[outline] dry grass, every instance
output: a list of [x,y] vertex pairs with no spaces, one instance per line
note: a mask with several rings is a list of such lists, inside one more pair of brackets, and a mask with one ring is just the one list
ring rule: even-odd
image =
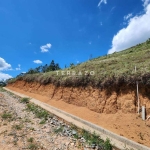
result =
[[[130,84],[135,84],[135,81],[139,80],[139,83],[146,85],[150,85],[150,39],[146,42],[141,44],[139,44],[126,50],[120,52],[116,52],[110,55],[102,56],[77,65],[70,68],[65,68],[67,69],[60,70],[58,76],[56,71],[47,72],[47,73],[26,74],[23,76],[10,80],[9,83],[14,82],[17,80],[24,80],[30,82],[35,81],[44,84],[52,83],[58,86],[85,86],[90,85],[96,87],[106,87],[111,85]],[[70,75],[69,77],[66,72],[67,71],[74,71],[76,72],[76,76]],[[94,71],[96,75],[90,75],[90,71]],[[61,75],[61,71],[65,71],[65,75]],[[81,70],[82,75],[78,75],[78,74]],[[85,71],[89,71],[88,72],[85,76]],[[135,73],[135,65],[137,70]]]

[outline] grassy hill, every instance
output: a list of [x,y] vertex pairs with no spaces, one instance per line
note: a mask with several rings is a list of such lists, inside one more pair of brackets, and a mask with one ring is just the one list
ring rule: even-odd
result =
[[[9,81],[9,83],[14,82],[17,80],[24,80],[30,82],[34,81],[39,83],[44,84],[52,83],[58,86],[85,86],[89,85],[95,87],[100,87],[104,88],[109,86],[126,84],[131,85],[131,84],[135,84],[137,80],[138,80],[140,84],[146,85],[150,85],[150,39],[145,42],[146,43],[139,44],[135,46],[120,52],[116,52],[112,54],[96,58],[69,68],[63,69],[64,70],[59,70],[59,72],[53,71],[45,73],[27,74],[25,74],[19,77],[13,79]],[[67,75],[67,71],[70,71],[70,75]],[[71,75],[75,73],[76,71],[76,75]],[[136,73],[135,70],[135,65],[136,67]],[[66,75],[62,75],[62,73],[64,74]]]

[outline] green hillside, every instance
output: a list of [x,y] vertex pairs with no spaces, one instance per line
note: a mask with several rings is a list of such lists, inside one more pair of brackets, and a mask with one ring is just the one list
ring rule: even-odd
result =
[[[10,80],[9,83],[13,82],[17,80],[24,80],[29,82],[34,81],[42,83],[40,84],[45,84],[52,83],[58,86],[60,85],[63,86],[85,86],[90,85],[96,87],[106,87],[110,85],[131,84],[135,84],[135,81],[139,80],[139,83],[146,85],[150,85],[150,39],[145,42],[146,43],[139,44],[126,50],[124,50],[120,52],[116,52],[112,54],[96,58],[80,64],[61,70],[57,70],[60,72],[52,71],[44,73],[26,74]],[[70,76],[69,73],[67,76],[67,71],[70,71]],[[71,75],[75,73],[76,71],[76,75]],[[135,70],[135,65],[136,67],[136,73]],[[64,74],[66,75],[62,75],[62,73]]]

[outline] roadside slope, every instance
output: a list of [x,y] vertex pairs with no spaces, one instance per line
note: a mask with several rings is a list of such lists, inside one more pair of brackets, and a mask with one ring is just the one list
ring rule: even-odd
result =
[[12,90],[29,96],[39,100],[48,104],[55,107],[74,115],[100,126],[105,128],[117,134],[128,138],[134,141],[139,143],[150,147],[150,142],[149,144],[150,136],[150,131],[148,126],[146,126],[145,121],[142,121],[141,118],[138,117],[136,113],[135,114],[131,113],[126,113],[128,114],[123,113],[120,111],[114,114],[97,113],[88,109],[84,107],[81,107],[66,103],[66,102],[59,100],[55,100],[51,99],[51,101],[48,96],[43,96],[39,94],[30,92],[28,91],[22,90],[18,88],[9,86],[8,88]]

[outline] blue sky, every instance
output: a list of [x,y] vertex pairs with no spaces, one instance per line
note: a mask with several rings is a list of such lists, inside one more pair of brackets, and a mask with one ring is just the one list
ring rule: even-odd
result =
[[28,69],[36,67],[40,65],[50,64],[51,60],[53,60],[60,65],[63,69],[65,65],[69,66],[70,63],[78,64],[76,63],[87,61],[92,56],[93,58],[119,51],[142,42],[150,38],[150,0],[29,0],[0,0],[0,79],[6,79],[10,77],[14,77],[20,73],[28,71]]

